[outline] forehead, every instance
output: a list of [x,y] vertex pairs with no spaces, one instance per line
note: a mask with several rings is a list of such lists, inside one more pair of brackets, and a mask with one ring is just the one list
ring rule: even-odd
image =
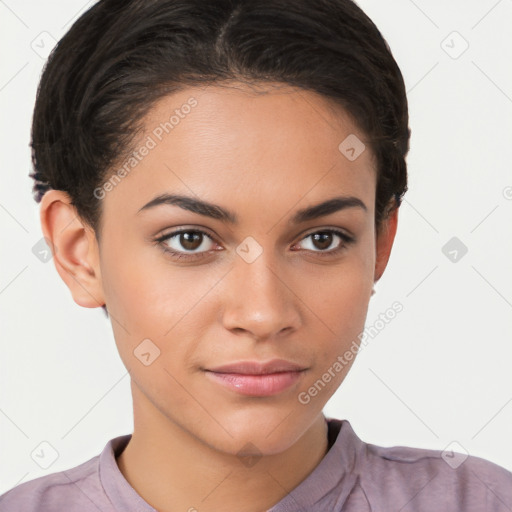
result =
[[[368,207],[372,206],[375,190],[375,161],[368,145],[364,146],[365,136],[343,109],[318,94],[281,84],[250,86],[238,84],[205,86],[191,87],[169,95],[156,102],[143,121],[143,128],[134,145],[136,155],[118,162],[112,173],[124,168],[123,176],[107,195],[104,210],[128,206],[133,213],[159,193],[176,192],[199,196],[208,201],[235,204],[237,199],[243,202],[250,198],[268,199],[268,204],[293,204],[304,199],[306,204],[336,191],[364,197]],[[357,152],[366,147],[356,159],[349,159],[343,152],[346,140],[358,143]]]

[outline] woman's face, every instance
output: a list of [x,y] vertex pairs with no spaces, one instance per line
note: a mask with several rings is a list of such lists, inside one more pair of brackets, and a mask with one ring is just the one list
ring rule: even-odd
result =
[[[236,88],[215,86],[187,89],[160,100],[144,121],[145,133],[140,136],[135,157],[112,170],[122,177],[102,187],[103,219],[99,256],[103,296],[109,311],[120,356],[131,374],[135,413],[163,425],[170,421],[216,449],[235,454],[248,441],[264,453],[277,453],[292,445],[315,421],[353,363],[342,355],[353,350],[363,329],[374,279],[379,279],[388,256],[380,254],[374,225],[376,180],[375,163],[369,147],[362,151],[364,136],[340,109],[334,110],[326,100],[316,94],[285,87],[264,87],[266,94],[258,94],[240,85]],[[292,363],[303,371],[295,371],[269,376],[248,375],[248,368],[213,369],[242,362],[264,363],[277,359]],[[189,198],[180,202],[148,204],[166,194]],[[323,208],[317,206],[337,198],[342,200]]]

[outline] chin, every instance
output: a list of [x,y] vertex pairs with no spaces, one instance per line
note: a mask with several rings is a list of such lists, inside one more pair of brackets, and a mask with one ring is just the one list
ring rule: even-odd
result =
[[[218,435],[210,444],[220,451],[235,455],[239,455],[245,451],[250,452],[251,450],[260,455],[273,455],[281,453],[290,448],[310,428],[312,421],[305,418],[299,418],[297,413],[290,412],[282,413],[286,410],[282,408],[274,413],[264,413],[260,411],[246,412],[242,415],[237,414],[235,418],[225,419],[219,421],[231,435]],[[216,432],[220,430],[214,427]],[[213,430],[209,429],[210,435]]]

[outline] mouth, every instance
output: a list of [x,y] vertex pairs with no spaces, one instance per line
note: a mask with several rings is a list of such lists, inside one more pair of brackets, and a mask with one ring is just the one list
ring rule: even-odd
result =
[[236,393],[248,396],[273,396],[283,392],[299,382],[308,368],[285,360],[274,360],[264,363],[256,361],[243,361],[204,370],[208,379]]

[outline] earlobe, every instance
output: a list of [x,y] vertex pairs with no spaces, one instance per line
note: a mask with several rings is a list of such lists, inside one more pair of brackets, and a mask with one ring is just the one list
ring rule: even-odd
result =
[[54,263],[57,271],[69,289],[75,302],[80,306],[90,308],[101,307],[105,302],[103,294],[99,264],[98,248],[94,232],[87,224],[83,223],[72,204],[69,196],[66,192],[57,190],[48,190],[42,198],[40,206],[40,220],[43,234],[52,250]]
[[379,230],[376,234],[376,258],[374,278],[374,282],[377,282],[383,274],[389,260],[390,255],[396,233],[398,220],[398,213],[399,207],[394,207],[389,213],[387,217],[383,220]]

